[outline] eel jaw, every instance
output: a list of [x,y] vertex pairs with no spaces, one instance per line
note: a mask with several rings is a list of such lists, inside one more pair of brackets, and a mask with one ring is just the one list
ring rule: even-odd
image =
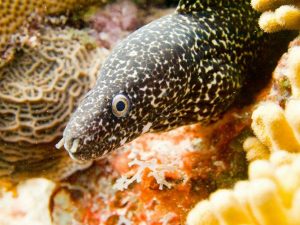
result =
[[79,144],[79,139],[74,139],[70,138],[68,139],[64,137],[54,146],[58,149],[61,149],[63,147],[66,149],[71,159],[80,164],[85,163],[89,161],[93,162],[91,161],[93,160],[82,160],[74,156],[75,153],[77,152]]

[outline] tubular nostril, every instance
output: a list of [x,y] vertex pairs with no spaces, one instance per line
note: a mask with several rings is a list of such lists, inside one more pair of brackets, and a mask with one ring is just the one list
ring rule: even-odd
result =
[[62,146],[63,146],[65,141],[64,137],[54,146],[58,149],[62,148]]

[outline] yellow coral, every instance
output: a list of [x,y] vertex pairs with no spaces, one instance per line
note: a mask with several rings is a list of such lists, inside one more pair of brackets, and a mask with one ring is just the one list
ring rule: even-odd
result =
[[[274,151],[279,150],[284,150],[294,152],[300,151],[300,143],[296,136],[297,130],[293,129],[293,125],[292,127],[289,122],[293,123],[293,121],[289,121],[285,112],[280,106],[275,103],[271,102],[265,102],[258,107],[252,114],[252,128],[254,132],[261,142],[267,146]],[[298,110],[297,101],[292,102],[288,103],[290,109]],[[299,116],[300,110],[295,112],[291,112],[288,114],[293,114],[298,112]]]
[[[259,140],[272,151],[280,150],[284,150],[292,152],[300,152],[300,77],[300,46],[297,46],[298,40],[295,40],[296,44],[289,49],[288,53],[284,56],[274,74],[274,78],[278,80],[283,76],[287,77],[291,86],[291,96],[286,99],[284,110],[276,101],[269,101],[261,103],[253,113],[252,116],[252,129]],[[259,148],[255,147],[251,149],[254,151]]]
[[[77,31],[77,34],[74,29],[58,29],[54,30],[49,28],[44,31],[38,39],[35,47],[23,48],[16,59],[0,69],[0,139],[10,142],[14,142],[23,141],[36,144],[41,143],[50,142],[60,136],[70,115],[80,98],[92,87],[95,82],[98,71],[104,59],[108,52],[99,48],[93,48],[92,43],[85,43],[88,40],[83,40],[84,36],[88,36],[85,32]],[[84,43],[80,43],[82,39]]]
[[279,31],[284,29],[293,30],[300,30],[300,2],[291,0],[252,0],[251,4],[255,9],[259,11],[264,12],[261,16],[259,22],[260,27],[267,32],[274,32]]
[[248,137],[243,144],[243,147],[247,154],[246,155],[248,161],[253,161],[259,159],[268,159],[270,152],[270,150],[264,145],[255,137]]
[[261,12],[271,10],[273,10],[281,6],[282,5],[287,5],[296,4],[294,3],[298,1],[292,0],[251,0],[251,4],[253,8]]
[[63,0],[65,1],[57,0],[1,0],[0,3],[0,67],[7,61],[12,58],[13,45],[22,40],[15,34],[21,34],[26,33],[27,26],[34,17],[35,19],[37,15],[42,16],[48,14],[53,14],[60,13],[78,8],[96,2],[102,3],[106,0]]
[[[300,99],[300,46],[296,46],[298,45],[291,47],[287,55],[287,58],[286,75],[290,81],[291,86],[292,90],[292,94],[294,98],[296,98]],[[298,41],[298,40],[300,37],[299,38],[295,40]],[[276,72],[275,74],[275,79],[276,77]]]
[[[203,201],[197,204],[193,210],[188,214],[187,221],[187,225],[208,225],[212,224],[217,225],[236,225],[240,224],[255,225],[272,225],[276,224],[285,225],[293,225],[300,224],[299,210],[300,206],[299,202],[300,198],[300,154],[294,154],[283,152],[276,152],[271,155],[270,161],[264,160],[258,160],[250,164],[249,171],[249,181],[241,181],[236,184],[233,190],[219,190],[211,195],[209,200]],[[278,158],[282,157],[290,159],[283,162],[278,163]]]

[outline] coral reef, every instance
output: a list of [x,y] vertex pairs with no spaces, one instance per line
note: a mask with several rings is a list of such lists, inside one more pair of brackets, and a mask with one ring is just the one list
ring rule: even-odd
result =
[[68,28],[62,29],[49,27],[41,30],[34,40],[31,45],[27,45],[17,52],[15,59],[0,69],[0,179],[16,181],[30,177],[41,176],[57,180],[72,174],[77,169],[86,168],[90,163],[81,165],[73,161],[66,152],[57,150],[54,146],[60,136],[70,115],[84,94],[94,85],[98,71],[108,53],[107,49],[96,47],[95,42],[86,32]]
[[50,142],[61,135],[66,122],[77,103],[80,99],[91,87],[95,82],[98,71],[107,53],[104,49],[94,47],[93,42],[86,33],[70,29],[55,29],[44,29],[37,38],[35,46],[22,48],[15,60],[0,69],[0,132],[0,139],[11,142],[23,141],[36,144],[41,143]]
[[58,221],[66,213],[84,224],[120,224],[123,220],[133,224],[184,224],[186,215],[190,208],[198,201],[206,197],[213,191],[219,188],[231,187],[236,181],[246,178],[246,161],[242,146],[244,138],[235,136],[240,133],[250,121],[241,117],[237,118],[236,113],[243,117],[243,112],[232,112],[223,122],[209,128],[203,128],[197,125],[182,127],[166,133],[144,135],[118,151],[114,152],[104,159],[95,162],[93,166],[83,172],[76,173],[66,180],[67,186],[62,185],[53,196],[53,214],[54,221]]
[[252,127],[256,135],[263,144],[267,146],[274,151],[280,150],[284,150],[292,152],[300,152],[300,140],[296,137],[300,134],[299,125],[299,117],[300,107],[299,100],[291,100],[287,103],[285,111],[278,105],[272,102],[265,102],[260,105],[253,113],[252,118],[253,120]]
[[135,165],[139,168],[138,169],[133,176],[123,176],[117,180],[114,186],[115,189],[122,191],[126,189],[132,184],[135,182],[140,183],[142,180],[143,175],[147,169],[151,171],[149,172],[148,176],[150,177],[153,176],[156,182],[159,186],[159,190],[163,190],[166,187],[170,189],[172,187],[172,183],[168,182],[166,179],[166,174],[169,173],[175,172],[176,168],[177,167],[159,164],[157,159],[153,159],[149,160],[148,162],[142,161],[135,159],[129,163],[128,164],[129,168]]
[[300,30],[300,2],[291,0],[252,0],[252,7],[259,11],[264,12],[260,17],[259,24],[262,29],[267,32],[274,32],[286,29],[289,30]]
[[137,6],[133,2],[128,0],[122,1],[120,0],[112,4],[107,5],[103,9],[97,10],[97,12],[91,16],[84,18],[90,25],[94,30],[93,35],[100,44],[100,45],[108,48],[112,48],[119,41],[124,38],[130,33],[135,30],[141,25],[141,21],[138,17],[138,10]]
[[41,10],[43,10],[48,14],[56,14],[81,8],[92,4],[97,3],[98,6],[105,3],[109,2],[109,0],[66,0],[62,1],[56,0],[45,0],[41,1],[37,0],[32,0],[36,2],[37,2],[38,6],[40,6]]
[[[291,44],[289,51],[283,56],[274,73],[274,84],[266,101],[261,102],[254,111],[252,117],[253,121],[252,124],[252,128],[255,134],[262,144],[268,147],[271,151],[284,150],[292,152],[300,152],[300,123],[299,119],[300,107],[300,54],[299,37]],[[254,147],[253,151],[258,148]]]
[[39,19],[49,14],[56,14],[80,8],[96,2],[99,3],[97,4],[107,2],[104,0],[65,0],[67,1],[52,0],[2,0],[0,4],[1,5],[0,10],[0,67],[13,58],[14,51],[15,45],[24,42],[24,37],[30,35],[30,25],[34,21],[39,21],[36,23],[40,23]]
[[[291,225],[300,224],[299,212],[300,190],[300,155],[283,152],[276,152],[271,155],[270,161],[264,160],[258,160],[251,163],[249,169],[249,181],[239,181],[232,190],[219,190],[211,195],[209,200],[198,203],[195,207],[189,214],[187,220],[187,225],[214,224],[230,225],[237,224],[258,224],[263,225],[272,224]],[[284,162],[282,158],[286,159]]]
[[[300,156],[272,149],[276,146],[288,146],[293,143],[278,143],[276,134],[272,133],[272,118],[258,115],[257,128],[261,130],[261,138],[249,137],[250,117],[249,108],[229,112],[221,122],[209,128],[203,128],[198,125],[188,126],[163,134],[147,134],[106,158],[96,162],[89,169],[70,175],[79,168],[84,168],[89,165],[78,165],[64,152],[54,148],[65,122],[76,103],[95,81],[96,72],[108,50],[96,49],[93,41],[83,32],[72,29],[54,29],[50,28],[30,35],[21,51],[17,51],[16,58],[0,70],[0,140],[0,179],[1,184],[1,178],[13,177],[18,180],[25,177],[43,176],[54,180],[66,178],[55,190],[51,189],[44,197],[47,204],[50,197],[51,215],[54,224],[61,224],[61,218],[70,223],[95,224],[185,224],[186,216],[191,208],[199,201],[208,197],[210,193],[220,188],[230,188],[237,180],[246,179],[247,164],[243,148],[247,151],[248,161],[270,158],[270,162],[260,161],[250,164],[250,181],[239,182],[233,191],[222,190],[212,195],[211,200],[205,200],[192,211],[188,219],[190,224],[217,224],[221,221],[231,224],[246,222],[250,224],[256,218],[264,224],[275,224],[293,222],[300,223],[296,220],[292,221],[298,206],[293,202],[299,202],[299,180],[292,172],[296,171],[299,178],[299,168]],[[277,69],[275,82],[266,102],[259,106],[270,106],[276,108],[282,124],[288,125],[291,132],[285,134],[297,144],[299,131],[297,112],[299,91],[298,59],[291,49],[282,59]],[[110,6],[85,19],[94,30],[92,34],[101,45],[110,48],[120,39],[139,26],[141,21],[134,5],[126,1],[119,1],[117,5]],[[54,7],[63,8],[66,1],[48,7],[48,13],[63,12]],[[0,212],[7,223],[9,213],[15,220],[14,208]],[[277,5],[259,7],[261,11],[272,10],[289,1],[282,1]],[[278,212],[278,217],[275,223],[264,210]],[[35,190],[29,185],[26,193],[20,192],[20,196],[26,196]],[[48,215],[47,208],[39,214]],[[149,20],[142,18],[143,22],[154,19],[151,14]],[[284,147],[291,152],[296,149]],[[293,50],[298,45],[295,40]],[[17,223],[25,223],[21,218]],[[74,106],[62,103],[71,102]],[[44,201],[37,196],[38,201]],[[243,204],[247,206],[246,211]]]

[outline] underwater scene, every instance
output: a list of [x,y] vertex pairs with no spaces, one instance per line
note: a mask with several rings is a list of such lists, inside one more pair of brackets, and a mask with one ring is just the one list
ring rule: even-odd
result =
[[0,225],[300,225],[300,0],[293,0],[0,0]]

